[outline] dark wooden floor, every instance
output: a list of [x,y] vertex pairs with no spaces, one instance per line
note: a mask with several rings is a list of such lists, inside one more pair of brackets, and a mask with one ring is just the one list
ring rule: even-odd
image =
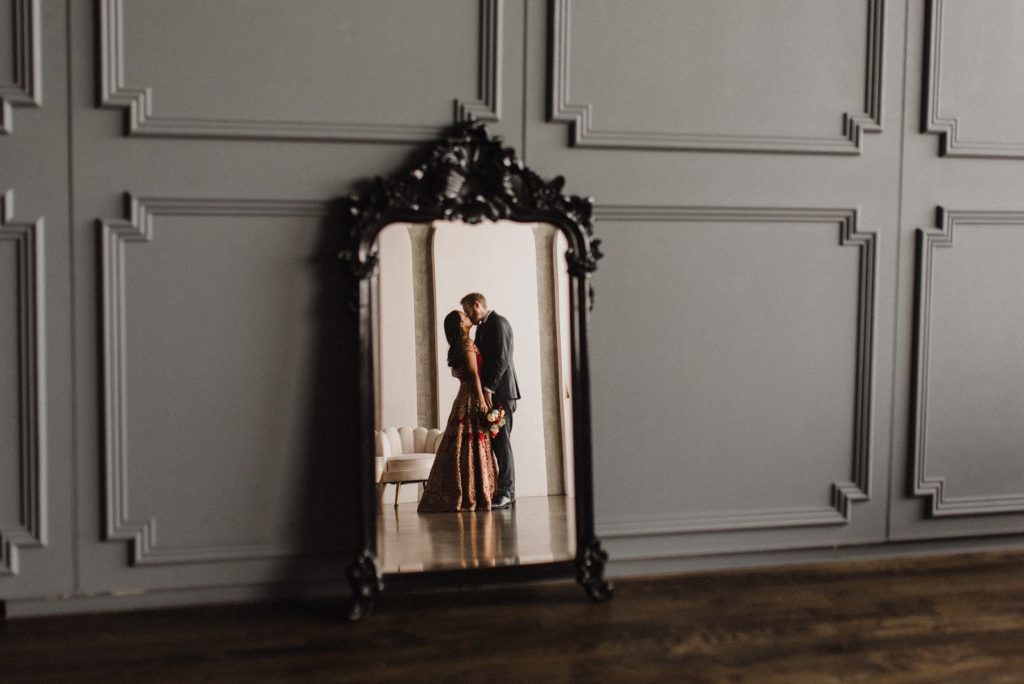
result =
[[263,682],[269,681],[534,682],[861,682],[1024,682],[1024,552],[902,561],[844,563],[794,569],[733,572],[619,581],[615,600],[607,604],[590,604],[574,584],[521,585],[510,589],[385,596],[367,622],[350,626],[339,620],[339,607],[329,603],[222,607],[73,617],[10,620],[0,628],[0,681]]

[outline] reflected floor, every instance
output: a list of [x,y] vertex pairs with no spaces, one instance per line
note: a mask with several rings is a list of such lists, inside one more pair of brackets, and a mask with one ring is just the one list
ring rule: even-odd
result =
[[479,512],[435,513],[417,514],[416,503],[399,504],[397,509],[386,503],[378,514],[378,551],[382,571],[388,573],[505,566],[568,560],[575,554],[574,500],[564,496],[518,497],[515,506],[502,510]]

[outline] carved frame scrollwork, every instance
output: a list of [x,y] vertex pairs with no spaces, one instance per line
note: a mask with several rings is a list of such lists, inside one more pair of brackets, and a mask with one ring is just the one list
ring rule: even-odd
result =
[[[361,520],[357,550],[348,574],[353,588],[347,617],[356,621],[369,613],[375,596],[384,586],[377,561],[376,508],[373,478],[375,406],[372,349],[374,293],[378,262],[377,237],[386,226],[396,223],[427,223],[440,220],[479,224],[490,220],[552,224],[565,235],[568,243],[567,260],[570,279],[573,421],[576,505],[576,555],[575,560],[501,569],[504,579],[522,569],[521,577],[574,575],[594,600],[609,600],[614,588],[603,576],[607,557],[594,531],[592,452],[588,344],[588,323],[593,300],[591,277],[602,254],[593,232],[591,199],[564,194],[564,177],[545,180],[523,165],[513,149],[503,146],[501,139],[490,135],[482,123],[470,120],[452,126],[440,141],[426,148],[423,160],[389,179],[376,177],[369,192],[349,196],[340,202],[340,260],[344,266],[351,311],[359,331],[359,407],[360,443],[354,453],[359,459]],[[457,583],[463,577],[486,582],[488,568],[436,574]]]

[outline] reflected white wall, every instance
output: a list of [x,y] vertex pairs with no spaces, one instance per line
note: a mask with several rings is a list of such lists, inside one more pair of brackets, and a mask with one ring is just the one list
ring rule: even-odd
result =
[[415,382],[410,383],[416,376],[415,308],[411,243],[407,224],[394,224],[381,231],[378,240],[380,258],[379,299],[381,305],[379,309],[376,348],[378,352],[376,368],[378,399],[378,427],[417,426],[417,395]]
[[457,381],[451,376],[446,363],[447,348],[442,323],[445,313],[460,307],[459,300],[467,293],[477,291],[485,295],[491,308],[508,319],[514,331],[514,357],[522,398],[518,403],[511,438],[515,462],[517,496],[537,496],[562,491],[561,482],[549,482],[544,441],[544,426],[542,409],[541,362],[535,241],[531,225],[502,222],[478,225],[438,222],[434,242],[436,320],[438,372],[438,414],[443,419],[448,415],[458,387]]
[[[379,314],[377,318],[375,350],[375,371],[377,395],[377,427],[418,426],[417,362],[414,270],[410,227],[406,224],[394,224],[385,228],[378,237],[380,261],[378,287]],[[420,494],[421,485],[405,485],[399,491],[399,502],[416,502]],[[395,485],[387,485],[383,494],[385,504],[395,501]]]

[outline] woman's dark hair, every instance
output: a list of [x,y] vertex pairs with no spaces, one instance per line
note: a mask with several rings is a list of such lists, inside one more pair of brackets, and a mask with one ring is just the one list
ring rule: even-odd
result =
[[460,367],[463,363],[462,324],[462,315],[460,311],[454,310],[446,315],[443,324],[445,335],[449,345],[448,355],[447,356],[448,366],[454,368]]

